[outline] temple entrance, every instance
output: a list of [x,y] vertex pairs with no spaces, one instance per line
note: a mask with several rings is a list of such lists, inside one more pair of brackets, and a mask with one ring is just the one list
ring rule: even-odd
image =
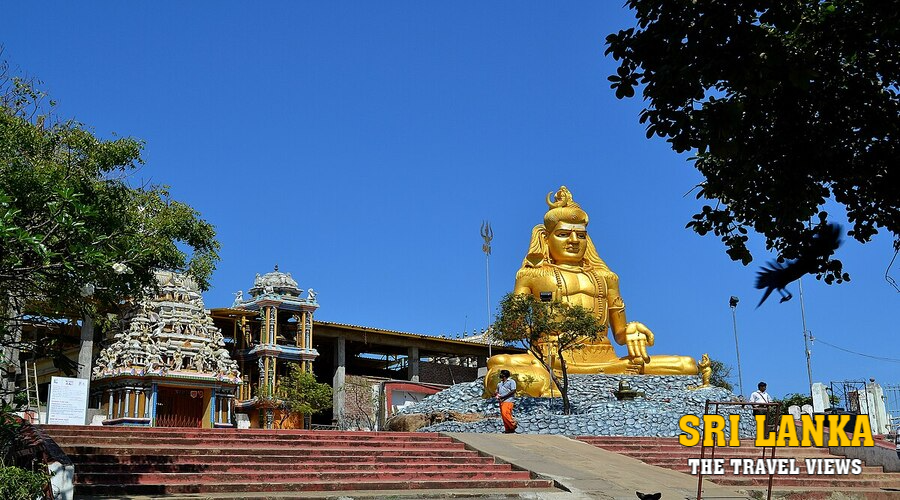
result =
[[157,395],[156,422],[156,427],[202,427],[204,394],[203,390],[166,387],[159,387]]

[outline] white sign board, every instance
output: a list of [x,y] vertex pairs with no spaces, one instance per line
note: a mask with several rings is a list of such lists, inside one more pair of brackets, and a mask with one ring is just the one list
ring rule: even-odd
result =
[[89,381],[85,379],[60,377],[51,377],[47,424],[74,425],[85,425],[88,399]]

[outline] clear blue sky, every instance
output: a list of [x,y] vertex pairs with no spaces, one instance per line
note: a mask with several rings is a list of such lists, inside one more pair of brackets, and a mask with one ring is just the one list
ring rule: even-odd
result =
[[[752,287],[758,266],[770,257],[756,237],[757,260],[748,268],[729,260],[717,238],[701,238],[683,227],[701,203],[686,194],[701,177],[661,139],[647,140],[638,119],[641,100],[616,101],[606,79],[616,65],[603,55],[605,35],[631,25],[631,15],[615,2],[483,2],[434,4],[426,2],[158,2],[44,2],[39,13],[26,1],[5,5],[4,57],[23,72],[41,78],[59,104],[58,114],[85,122],[100,136],[125,135],[147,140],[146,165],[134,179],[170,185],[174,197],[194,205],[217,229],[223,256],[205,299],[207,307],[230,306],[235,291],[250,288],[255,274],[269,272],[275,264],[320,293],[319,319],[430,334],[447,334],[486,325],[485,266],[478,226],[489,218],[495,231],[491,264],[491,308],[510,289],[527,247],[531,227],[543,220],[545,194],[565,183],[591,216],[590,231],[602,257],[620,276],[629,319],[642,321],[657,333],[657,344],[650,352],[710,356],[736,365],[729,295],[741,297],[737,318],[745,393],[765,378],[773,395],[805,391],[807,378],[797,286],[794,301],[780,305],[776,297],[754,310],[761,294]],[[838,253],[854,280],[832,287],[808,277],[804,282],[808,329],[824,342],[874,356],[898,359],[897,293],[882,277],[892,255],[889,236],[881,233],[872,244],[846,243]],[[846,353],[816,341],[812,350],[815,381],[875,378],[882,382],[900,383],[900,364]]]

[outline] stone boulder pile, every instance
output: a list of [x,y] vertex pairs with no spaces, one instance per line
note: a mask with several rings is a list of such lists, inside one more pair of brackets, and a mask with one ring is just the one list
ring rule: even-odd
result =
[[[570,375],[569,397],[571,404],[571,415],[562,415],[562,398],[543,398],[517,397],[514,415],[518,422],[517,433],[613,436],[676,436],[682,434],[677,421],[686,414],[703,415],[706,401],[735,401],[735,396],[729,391],[719,387],[695,388],[700,383],[698,377],[682,376],[621,375]],[[482,418],[467,422],[456,419],[436,422],[432,419],[419,419],[422,423],[434,422],[417,430],[431,432],[464,432],[493,433],[502,432],[498,404],[494,399],[483,399],[483,378],[472,382],[458,384],[424,399],[419,403],[402,408],[398,415],[430,415],[451,412],[462,414],[474,414]],[[754,436],[754,423],[750,407],[732,406],[721,406],[721,414],[741,413],[740,437]],[[614,394],[622,380],[633,389],[644,392],[643,396],[630,401],[619,401]]]

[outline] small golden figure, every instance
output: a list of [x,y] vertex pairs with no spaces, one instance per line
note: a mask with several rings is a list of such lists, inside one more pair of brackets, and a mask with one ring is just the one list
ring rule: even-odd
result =
[[[696,375],[699,370],[695,359],[686,356],[656,355],[651,358],[646,347],[654,345],[654,333],[641,322],[627,322],[625,314],[625,305],[619,293],[619,278],[602,260],[586,230],[589,215],[574,201],[570,191],[563,185],[556,193],[549,194],[546,201],[549,207],[542,223],[533,228],[529,250],[516,277],[514,294],[530,294],[538,299],[550,292],[553,300],[563,301],[592,310],[601,323],[607,325],[616,343],[627,346],[628,354],[622,357],[617,356],[608,337],[604,335],[580,349],[565,353],[568,372],[573,374],[624,373],[671,375]],[[552,384],[549,375],[537,359],[529,354],[492,356],[488,362],[488,373],[485,379],[485,394],[494,394],[498,378],[497,373],[503,368],[523,376],[533,377],[535,382],[522,388],[523,392],[535,397],[549,397],[560,392]],[[560,364],[558,358],[552,362],[555,371]]]
[[702,380],[701,388],[709,387],[712,373],[711,362],[709,357],[707,353],[704,353],[701,358],[701,360],[698,365],[700,373]]

